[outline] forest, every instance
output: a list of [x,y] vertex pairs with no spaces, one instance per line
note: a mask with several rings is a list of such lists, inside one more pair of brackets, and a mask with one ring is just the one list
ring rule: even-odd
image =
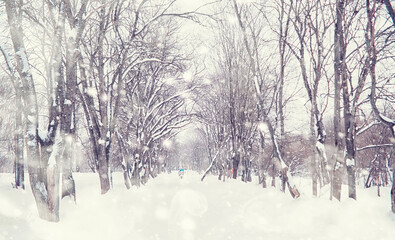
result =
[[[125,190],[134,191],[161,175],[182,169],[199,173],[199,182],[211,175],[224,182],[233,179],[250,184],[256,179],[263,190],[274,187],[296,199],[304,194],[293,181],[298,177],[309,179],[310,194],[320,199],[322,191],[329,191],[331,201],[359,200],[358,186],[377,189],[379,197],[382,189],[389,190],[388,211],[395,212],[395,1],[387,0],[199,0],[3,0],[0,6],[0,174],[13,173],[12,185],[6,187],[31,192],[40,218],[59,223],[62,199],[69,197],[77,201],[79,197],[74,174],[95,172],[99,188],[95,189],[103,195],[109,194],[114,186],[113,174],[121,173]],[[341,196],[345,187],[348,194]]]

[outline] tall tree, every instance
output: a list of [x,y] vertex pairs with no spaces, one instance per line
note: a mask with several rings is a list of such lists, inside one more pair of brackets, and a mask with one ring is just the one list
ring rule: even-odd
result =
[[[14,136],[14,166],[15,184],[15,188],[20,188],[25,189],[24,178],[25,178],[24,153],[25,142],[24,139],[24,132],[25,124],[24,124],[22,111],[18,110],[15,113],[15,127],[10,129],[14,130],[12,135]],[[22,98],[20,90],[17,86],[18,82],[17,76],[15,76],[15,72],[9,59],[9,57],[5,50],[0,46],[0,50],[4,58],[6,65],[6,72],[8,76],[11,81],[13,88],[15,92],[15,96],[14,98],[16,109],[22,109],[23,105],[22,104]]]
[[[395,120],[389,118],[383,115],[380,111],[376,104],[377,96],[376,91],[377,85],[377,81],[376,68],[377,60],[376,38],[375,21],[374,21],[377,5],[378,4],[376,0],[366,0],[367,26],[366,35],[365,33],[366,41],[366,46],[368,54],[369,69],[369,73],[371,81],[371,89],[369,97],[371,106],[374,114],[379,121],[389,128],[390,132],[392,136],[392,143],[395,148]],[[395,164],[394,162],[392,167],[393,171],[393,181],[391,191],[391,209],[395,214],[395,172],[394,170]]]
[[273,147],[273,160],[277,169],[280,173],[281,178],[282,182],[282,188],[284,192],[287,185],[292,196],[292,197],[296,198],[300,196],[300,194],[295,186],[291,186],[289,177],[288,168],[284,160],[273,125],[269,117],[268,107],[265,103],[264,96],[264,91],[268,89],[263,88],[263,83],[264,79],[261,71],[260,70],[259,57],[256,41],[252,40],[252,44],[248,37],[246,25],[242,18],[243,11],[239,7],[238,3],[234,0],[233,1],[233,9],[236,16],[238,25],[242,33],[243,41],[245,49],[246,49],[248,62],[252,77],[251,76],[255,89],[255,95],[257,99],[258,110],[262,117],[262,121],[266,126],[269,133],[270,137]]
[[[13,44],[17,65],[18,78],[17,91],[23,92],[22,96],[23,106],[22,110],[27,129],[26,133],[28,156],[28,170],[31,187],[36,203],[40,217],[49,221],[59,221],[59,177],[58,150],[57,145],[60,141],[55,137],[58,135],[59,111],[58,105],[59,83],[62,76],[60,70],[59,64],[61,64],[58,57],[54,57],[54,71],[50,93],[51,106],[49,110],[49,121],[46,133],[43,135],[39,135],[39,116],[37,96],[23,38],[22,17],[22,12],[23,2],[6,1],[6,8],[10,32],[10,36]],[[59,41],[54,41],[55,49],[60,49]]]
[[178,44],[174,35],[179,28],[172,19],[163,20],[153,25],[161,24],[161,31],[157,32],[147,33],[141,40],[140,53],[142,61],[138,64],[125,76],[129,79],[125,85],[126,92],[121,101],[118,124],[123,127],[117,128],[118,140],[125,148],[126,153],[123,157],[123,167],[125,171],[126,182],[131,181],[132,185],[139,185],[146,182],[150,176],[154,178],[156,174],[154,169],[157,164],[157,158],[156,157],[158,149],[165,139],[169,139],[183,126],[187,123],[189,118],[184,108],[187,96],[191,89],[184,81],[181,75],[184,69],[183,62],[185,58],[176,50]]
[[194,19],[195,12],[181,13],[175,13],[171,12],[175,2],[166,0],[150,1],[143,0],[139,2],[126,0],[118,0],[113,2],[100,1],[91,4],[92,11],[86,23],[90,26],[86,33],[86,39],[83,50],[83,57],[79,61],[80,75],[82,79],[79,89],[79,93],[87,123],[89,136],[95,159],[95,167],[99,175],[101,186],[101,191],[104,195],[110,189],[111,181],[111,167],[110,162],[111,152],[120,106],[121,96],[129,74],[134,74],[136,68],[147,62],[159,62],[156,58],[150,58],[139,51],[144,45],[144,37],[153,30],[162,19],[178,17]]
[[69,195],[75,195],[75,182],[72,174],[73,154],[75,148],[77,123],[77,115],[76,117],[78,98],[78,87],[77,80],[78,62],[81,57],[81,43],[86,24],[86,20],[84,17],[87,8],[88,0],[82,0],[79,5],[74,3],[73,6],[69,0],[62,0],[63,10],[62,14],[69,26],[65,30],[66,41],[65,42],[65,53],[62,57],[64,62],[65,74],[60,104],[61,112],[61,133],[63,140],[64,148],[62,156],[62,197]]
[[341,197],[341,190],[342,180],[344,172],[344,160],[341,155],[343,148],[343,140],[340,122],[341,118],[340,119],[341,104],[340,106],[341,94],[341,85],[343,81],[346,81],[346,72],[344,63],[345,59],[345,50],[344,33],[343,26],[345,7],[345,0],[337,0],[336,3],[335,22],[334,39],[334,124],[334,138],[335,144],[334,163],[332,178],[331,194],[331,198],[333,197],[340,201]]
[[[298,46],[288,43],[290,48],[300,65],[303,82],[305,87],[310,105],[310,140],[313,144],[312,155],[311,159],[313,187],[313,195],[317,196],[318,181],[321,187],[329,183],[329,175],[327,165],[328,164],[325,145],[326,137],[326,133],[323,121],[323,109],[319,106],[321,105],[319,96],[320,90],[320,84],[325,77],[326,68],[329,58],[329,54],[332,50],[332,45],[326,46],[328,31],[333,22],[329,18],[330,16],[326,10],[330,8],[330,2],[326,1],[318,1],[313,3],[309,1],[297,1],[295,4],[290,6],[294,16],[292,21],[297,38]],[[306,63],[306,51],[308,55],[307,58],[311,59],[312,65],[311,70]],[[312,72],[312,77],[310,77],[308,72]]]

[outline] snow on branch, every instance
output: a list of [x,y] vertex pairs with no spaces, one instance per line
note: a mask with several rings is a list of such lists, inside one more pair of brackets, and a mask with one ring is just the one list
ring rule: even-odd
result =
[[357,136],[360,135],[372,127],[381,123],[377,122],[379,121],[374,121],[372,122],[367,125],[363,127],[362,127],[356,129],[357,135]]
[[383,119],[384,121],[390,124],[395,125],[395,120],[391,119],[390,118],[383,115],[384,114],[379,114],[379,118]]
[[361,151],[374,148],[388,147],[392,147],[395,145],[393,144],[380,144],[378,145],[369,145],[359,148],[355,149],[358,151]]
[[124,73],[128,73],[131,69],[138,65],[144,64],[150,62],[154,62],[163,63],[165,62],[157,58],[147,58],[139,61],[134,62],[127,67],[124,72]]
[[[187,124],[188,123],[184,123],[189,119],[183,118],[182,118],[171,124],[171,122],[170,120],[160,126],[153,134],[151,139],[154,141],[170,133],[175,129],[178,129],[186,126]],[[176,116],[174,119],[177,118]]]

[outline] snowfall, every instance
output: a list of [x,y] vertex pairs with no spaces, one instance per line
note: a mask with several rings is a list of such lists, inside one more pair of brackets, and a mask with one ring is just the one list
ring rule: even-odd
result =
[[217,176],[208,176],[200,182],[201,175],[191,171],[186,171],[184,178],[180,179],[176,172],[162,174],[151,180],[144,186],[127,190],[123,184],[122,174],[114,173],[114,188],[104,196],[100,194],[98,175],[91,173],[78,173],[74,175],[76,181],[77,199],[76,203],[67,197],[61,201],[60,223],[51,223],[39,219],[31,191],[29,186],[25,191],[11,188],[12,174],[0,174],[0,239],[33,240],[91,240],[122,240],[128,239],[139,240],[161,239],[168,240],[183,239],[187,240],[210,239],[217,240],[236,239],[240,240],[257,239],[273,240],[280,239],[354,239],[358,240],[369,239],[395,239],[395,214],[390,212],[389,188],[381,188],[381,197],[377,197],[377,188],[367,189],[359,187],[357,201],[345,198],[347,189],[344,185],[343,198],[341,202],[329,200],[329,192],[324,190],[319,197],[312,197],[310,180],[303,178],[293,179],[301,194],[300,198],[293,200],[289,193],[282,193],[277,187],[264,189],[255,182],[247,183],[227,178],[225,182],[217,180]]

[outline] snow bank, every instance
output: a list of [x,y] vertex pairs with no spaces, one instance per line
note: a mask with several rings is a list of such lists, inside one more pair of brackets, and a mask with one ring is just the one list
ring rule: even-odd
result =
[[327,195],[317,199],[310,195],[310,180],[299,179],[297,187],[304,193],[296,200],[274,188],[263,189],[256,183],[244,183],[239,180],[230,179],[225,182],[218,181],[215,176],[207,176],[203,183],[197,173],[186,171],[185,178],[181,179],[175,174],[163,174],[150,181],[143,187],[126,190],[123,184],[121,174],[114,174],[114,189],[104,196],[100,195],[98,177],[94,174],[75,174],[77,193],[77,205],[68,199],[62,199],[60,223],[49,223],[39,219],[30,189],[24,191],[11,189],[12,174],[0,174],[0,239],[52,240],[107,239],[119,240],[130,239],[144,240],[155,239],[171,240],[184,239],[190,240],[197,239],[238,239],[242,240],[253,239],[358,239],[393,239],[395,235],[395,215],[390,212],[389,188],[382,188],[382,198],[377,198],[375,189],[359,189],[357,201],[345,199],[341,202],[329,201]]

